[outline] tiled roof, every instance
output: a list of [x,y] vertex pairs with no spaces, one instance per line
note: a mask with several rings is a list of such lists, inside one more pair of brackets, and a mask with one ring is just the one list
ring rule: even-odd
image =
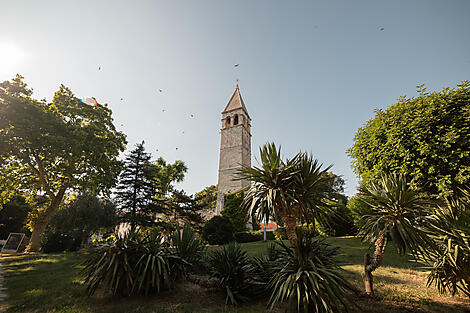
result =
[[[272,222],[266,224],[266,228],[269,229],[278,228],[278,225],[276,223]],[[262,223],[261,222],[260,227],[261,230],[264,229],[264,224]]]

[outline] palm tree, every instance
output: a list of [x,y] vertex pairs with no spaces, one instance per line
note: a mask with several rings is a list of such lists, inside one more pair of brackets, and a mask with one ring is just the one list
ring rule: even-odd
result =
[[363,240],[375,243],[375,250],[372,259],[368,253],[364,256],[365,274],[364,280],[366,293],[371,297],[374,297],[372,272],[378,268],[381,264],[384,256],[384,252],[388,238],[391,238],[399,254],[405,254],[407,250],[411,251],[416,257],[419,254],[427,254],[427,247],[433,246],[432,240],[421,228],[426,216],[430,213],[431,202],[429,198],[417,190],[412,189],[407,182],[405,176],[400,174],[385,174],[378,181],[367,186],[361,186],[359,190],[359,197],[360,201],[367,205],[371,211],[371,213],[362,217],[360,221],[359,234],[363,235]]
[[306,153],[298,153],[294,158],[283,161],[281,155],[281,149],[276,147],[274,143],[268,143],[260,148],[260,156],[261,162],[260,167],[246,167],[238,172],[239,178],[249,180],[252,184],[245,196],[244,202],[249,208],[249,212],[251,216],[255,214],[259,220],[268,219],[273,216],[281,219],[286,227],[287,236],[296,255],[298,243],[296,231],[297,220],[313,222],[316,217],[321,215],[327,208],[325,200],[331,187],[328,183],[331,178],[327,173],[328,168],[321,170],[322,165],[310,155]]

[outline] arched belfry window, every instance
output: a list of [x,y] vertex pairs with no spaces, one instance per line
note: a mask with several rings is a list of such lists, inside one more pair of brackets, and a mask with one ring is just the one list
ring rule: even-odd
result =
[[238,115],[235,115],[234,118],[234,125],[238,125],[239,119]]
[[229,127],[231,123],[231,118],[229,117],[227,117],[225,121],[225,127]]

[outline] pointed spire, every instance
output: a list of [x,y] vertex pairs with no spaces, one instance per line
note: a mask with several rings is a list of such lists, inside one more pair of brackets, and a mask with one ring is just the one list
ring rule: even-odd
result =
[[249,118],[249,115],[246,108],[243,100],[240,93],[238,84],[237,82],[236,87],[236,88],[232,96],[224,110],[223,113],[234,110],[239,109],[243,109],[248,116]]

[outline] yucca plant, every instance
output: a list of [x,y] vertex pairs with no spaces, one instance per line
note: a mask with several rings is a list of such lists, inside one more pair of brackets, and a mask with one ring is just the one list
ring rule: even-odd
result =
[[343,277],[343,271],[337,263],[336,258],[339,249],[330,247],[323,239],[309,238],[298,232],[298,256],[280,240],[278,248],[270,247],[267,258],[261,261],[265,270],[264,277],[268,277],[267,287],[270,292],[269,305],[271,310],[277,302],[287,302],[288,310],[300,312],[346,312],[352,305],[347,292],[354,289]]
[[125,296],[131,294],[134,285],[135,277],[134,267],[140,256],[141,242],[142,239],[137,232],[131,231],[123,237],[118,237],[113,241],[108,241],[102,242],[85,250],[85,257],[83,273],[85,277],[85,283],[87,286],[87,291],[89,295],[93,295],[99,287],[103,287],[108,290],[115,296]]
[[144,238],[142,247],[141,248],[141,255],[135,266],[135,279],[133,293],[147,295],[150,293],[158,293],[162,290],[171,288],[175,279],[182,270],[183,264],[182,260],[174,253],[167,248],[162,246],[164,240],[160,233],[155,232],[151,232]]
[[132,230],[122,237],[117,236],[115,240],[103,242],[89,248],[86,253],[83,272],[88,294],[93,295],[96,291],[100,287],[110,291],[114,296],[128,296],[134,294],[141,294],[158,293],[163,289],[171,287],[172,280],[174,279],[171,274],[175,266],[180,266],[181,261],[178,256],[162,246],[162,238],[158,233],[154,232],[144,235],[135,230]]
[[205,244],[199,238],[193,229],[188,225],[186,225],[181,229],[178,225],[176,230],[172,233],[171,238],[173,244],[173,248],[175,253],[184,263],[184,269],[192,267],[196,267],[201,264],[203,259],[206,248]]
[[242,249],[240,245],[233,243],[231,243],[213,251],[209,254],[208,259],[211,269],[211,276],[219,279],[222,286],[225,290],[226,296],[226,303],[235,305],[247,300],[247,296],[250,292],[251,283],[250,274],[251,266],[250,259],[246,251]]
[[467,202],[456,199],[447,199],[444,206],[439,206],[435,211],[435,213],[427,218],[425,227],[436,243],[436,248],[431,250],[430,255],[424,258],[430,265],[430,273],[428,277],[427,286],[435,285],[441,293],[450,292],[453,296],[459,291],[470,297],[470,209]]
[[359,200],[369,207],[370,214],[363,216],[359,222],[360,226],[359,233],[364,241],[368,241],[375,244],[375,249],[372,259],[368,253],[364,257],[365,273],[364,280],[366,292],[370,297],[374,297],[372,272],[376,270],[382,263],[387,242],[390,237],[399,254],[405,254],[408,250],[416,257],[426,254],[434,245],[433,241],[422,228],[426,216],[430,214],[433,205],[429,199],[419,191],[411,188],[407,182],[404,175],[392,173],[383,176],[375,183],[359,188]]
[[257,216],[258,220],[268,219],[274,217],[281,219],[285,227],[287,235],[294,253],[297,253],[297,241],[296,226],[300,221],[314,222],[315,218],[321,218],[325,212],[332,212],[326,203],[327,195],[332,191],[328,171],[330,167],[322,169],[322,165],[309,154],[300,152],[291,159],[282,160],[281,151],[274,143],[268,143],[260,148],[260,167],[245,167],[237,173],[239,179],[245,179],[253,183],[245,195],[244,203],[249,209],[249,216]]

